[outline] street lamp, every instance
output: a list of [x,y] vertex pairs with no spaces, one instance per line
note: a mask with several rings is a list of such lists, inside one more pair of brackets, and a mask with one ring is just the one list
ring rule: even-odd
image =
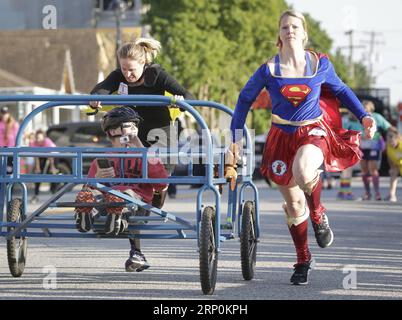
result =
[[121,21],[124,16],[125,12],[127,8],[126,3],[125,1],[118,0],[114,0],[111,4],[113,11],[114,9],[114,13],[116,20],[116,64],[118,69],[119,67],[119,63],[117,55],[117,50],[120,48],[121,44]]

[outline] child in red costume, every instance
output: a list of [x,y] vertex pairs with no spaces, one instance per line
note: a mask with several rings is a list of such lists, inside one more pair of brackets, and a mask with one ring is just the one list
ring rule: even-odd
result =
[[[102,120],[102,128],[110,139],[112,146],[118,148],[130,147],[145,148],[138,137],[138,125],[140,118],[135,110],[125,107],[119,107],[113,109],[104,116]],[[136,178],[141,177],[143,164],[141,158],[124,158],[123,161],[119,158],[115,158],[108,160],[103,159],[106,165],[97,159],[92,162],[88,175],[89,178]],[[122,184],[111,184],[112,189],[118,190],[134,198],[143,201],[151,205],[154,191],[160,191],[166,188],[167,184],[159,183],[152,184],[148,183],[130,184]],[[128,223],[123,214],[124,207],[106,207],[107,218],[105,229],[106,234],[117,234],[124,231],[127,227]],[[113,203],[120,202],[124,202],[124,200],[107,192],[103,192],[87,185],[86,184],[76,197],[76,203],[93,203],[100,200]],[[125,265],[126,271],[141,271],[150,267],[141,251],[139,238],[130,239],[131,248],[130,256]],[[93,207],[77,207],[75,210],[77,229],[81,232],[87,232],[91,230],[93,219]],[[148,178],[167,178],[168,175],[165,168],[160,159],[153,158],[148,160]],[[122,137],[128,138],[123,142],[121,140]],[[142,208],[137,209],[137,211],[144,212]],[[125,161],[122,169],[121,162]]]

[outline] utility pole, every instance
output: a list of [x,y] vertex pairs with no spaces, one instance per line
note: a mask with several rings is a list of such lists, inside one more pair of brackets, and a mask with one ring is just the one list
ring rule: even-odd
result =
[[347,31],[346,30],[345,35],[349,36],[349,45],[347,46],[340,47],[340,49],[347,48],[349,51],[348,63],[349,65],[349,76],[352,81],[354,81],[355,77],[355,71],[353,59],[354,49],[357,48],[364,48],[364,46],[358,45],[354,45],[354,41],[353,34],[354,36],[354,31],[355,30],[351,29]]
[[349,75],[352,80],[354,79],[355,72],[354,72],[353,53],[353,31],[352,29],[350,30],[345,32],[345,34],[349,36]]
[[377,42],[376,37],[382,35],[382,33],[381,33],[373,31],[369,32],[363,32],[370,35],[370,40],[368,41],[362,41],[362,43],[365,43],[369,45],[369,50],[368,54],[369,54],[368,60],[369,66],[368,64],[368,69],[370,80],[370,87],[374,85],[375,79],[373,70],[374,62],[374,57],[375,49],[376,45],[382,45],[386,43],[383,41],[378,41]]
[[112,6],[114,11],[114,13],[116,20],[116,65],[118,69],[120,67],[117,55],[117,51],[120,47],[121,45],[121,21],[123,17],[124,19],[124,14],[126,10],[126,3],[120,0],[113,0]]

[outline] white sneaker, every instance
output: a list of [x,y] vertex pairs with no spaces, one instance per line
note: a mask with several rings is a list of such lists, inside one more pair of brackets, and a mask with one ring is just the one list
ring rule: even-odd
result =
[[395,196],[388,196],[386,199],[387,201],[392,202],[397,202],[397,197]]

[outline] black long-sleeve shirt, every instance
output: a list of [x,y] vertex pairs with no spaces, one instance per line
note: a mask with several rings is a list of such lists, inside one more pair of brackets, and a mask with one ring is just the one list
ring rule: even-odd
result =
[[[152,64],[147,66],[144,72],[144,80],[141,85],[129,84],[119,68],[113,71],[107,76],[105,80],[97,84],[91,92],[91,94],[96,94],[103,95],[116,93],[121,83],[127,84],[128,90],[128,94],[155,95],[164,95],[166,91],[173,95],[180,95],[187,99],[194,99],[193,95],[183,87],[158,64]],[[140,140],[144,142],[149,131],[155,128],[159,128],[169,126],[171,120],[168,107],[141,106],[137,105],[132,107],[139,113],[143,120],[139,126],[139,134]]]

